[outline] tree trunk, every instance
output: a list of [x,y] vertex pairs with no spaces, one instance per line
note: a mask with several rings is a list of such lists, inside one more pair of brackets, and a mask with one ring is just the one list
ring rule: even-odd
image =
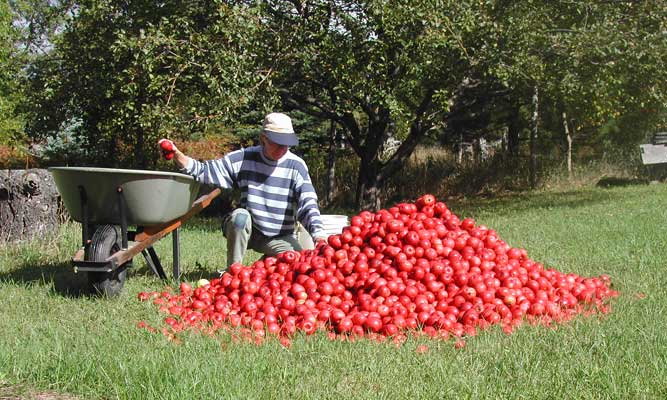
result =
[[31,239],[36,236],[42,238],[55,231],[60,221],[64,218],[65,212],[59,208],[59,196],[52,175],[45,169],[30,169],[28,170],[0,170],[0,242],[14,242]]
[[539,117],[539,88],[536,84],[534,88],[534,93],[532,98],[533,112],[531,120],[530,152],[530,184],[532,189],[536,189],[538,181],[537,176],[538,165],[537,150],[538,127]]
[[141,169],[146,169],[148,165],[144,147],[145,147],[145,135],[144,130],[139,124],[136,131],[135,157],[136,166]]
[[325,199],[325,205],[331,205],[336,194],[337,189],[335,177],[336,160],[337,138],[337,125],[335,121],[331,120],[330,122],[329,141],[327,164],[327,173],[328,177],[327,181]]
[[567,142],[567,162],[568,180],[572,180],[573,175],[572,156],[573,138],[571,133],[569,127],[567,120],[567,115],[565,111],[563,111],[562,115],[564,130],[566,136]]
[[385,166],[380,159],[382,150],[389,136],[389,130],[391,127],[389,110],[384,108],[374,109],[369,109],[369,117],[368,126],[365,137],[361,141],[359,137],[356,138],[357,145],[353,146],[360,159],[360,163],[357,184],[357,193],[356,205],[358,210],[377,210],[380,206],[381,200],[379,194],[379,189],[382,182],[381,176],[382,170]]
[[369,124],[368,134],[364,146],[356,146],[363,151],[356,151],[360,158],[360,167],[357,191],[358,197],[357,205],[362,209],[378,210],[381,206],[380,191],[385,182],[393,175],[400,172],[420,141],[432,126],[430,122],[425,120],[424,116],[431,103],[433,91],[430,91],[424,98],[411,125],[407,136],[389,159],[385,161],[380,160],[380,152],[389,137],[387,131],[392,125],[388,110],[384,110],[377,119],[377,123]]
[[[136,168],[145,170],[148,166],[148,158],[146,152],[146,145],[147,135],[151,131],[147,132],[141,122],[144,111],[144,107],[147,102],[148,83],[145,79],[145,75],[143,70],[143,66],[141,63],[139,66],[137,86],[138,92],[134,98],[133,103],[135,113],[129,122],[130,131],[127,137],[130,142],[134,142],[133,157],[131,157],[131,161]],[[120,158],[127,160],[127,154]],[[151,126],[151,130],[156,128]]]
[[[118,160],[118,139],[117,135],[113,135],[110,139],[107,144],[107,158],[103,160],[96,160],[95,165],[96,166],[117,167],[119,163]],[[100,135],[99,131],[97,135]]]
[[380,161],[380,155],[385,142],[387,138],[386,130],[388,126],[387,119],[383,119],[376,117],[374,121],[370,122],[368,128],[368,132],[363,146],[358,146],[359,151],[357,153],[360,158],[360,165],[358,174],[356,206],[358,210],[376,210],[380,208],[381,202],[379,191],[382,183],[381,178],[382,169],[387,167]]
[[369,162],[364,162],[363,157],[360,164],[365,167],[360,169],[357,186],[357,200],[356,204],[357,210],[379,210],[381,203],[379,193],[380,184],[381,184],[379,176],[379,161]]
[[138,110],[138,114],[136,117],[134,124],[136,126],[135,131],[136,133],[134,155],[134,161],[136,166],[141,169],[146,169],[148,165],[145,149],[146,132],[141,124],[141,116],[143,112],[143,106],[145,102],[145,86],[140,82],[139,93],[135,101],[135,110]]
[[511,115],[509,121],[508,131],[507,150],[510,157],[516,159],[519,154],[519,140],[521,128],[519,110],[518,106]]

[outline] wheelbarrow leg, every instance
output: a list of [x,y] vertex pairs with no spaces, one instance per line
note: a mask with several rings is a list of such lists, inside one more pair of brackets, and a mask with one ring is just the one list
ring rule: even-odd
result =
[[148,253],[145,249],[141,251],[141,253],[145,260],[147,264],[151,270],[154,274],[159,276],[159,274]]
[[161,279],[166,280],[167,278],[162,266],[156,253],[153,247],[149,246],[141,252],[152,271]]
[[173,277],[174,281],[178,283],[180,280],[180,245],[179,238],[180,228],[176,228],[176,229],[172,231],[173,256]]

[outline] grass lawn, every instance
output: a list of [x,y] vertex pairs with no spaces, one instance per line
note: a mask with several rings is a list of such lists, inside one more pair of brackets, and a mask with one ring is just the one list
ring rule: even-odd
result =
[[[453,342],[411,338],[401,348],[364,340],[353,343],[329,341],[324,334],[296,338],[288,350],[272,339],[261,346],[234,342],[225,333],[210,337],[191,333],[182,335],[180,345],[136,327],[138,320],[160,326],[162,317],[152,304],[137,301],[139,291],[160,290],[166,285],[151,274],[140,257],[136,258],[122,294],[116,299],[102,299],[86,295],[84,274],[74,274],[69,261],[80,242],[79,224],[65,225],[56,237],[37,240],[28,244],[0,247],[0,398],[28,398],[41,391],[73,398],[190,399],[228,398],[257,399],[342,399],[346,398],[375,399],[667,399],[667,270],[667,185],[649,185],[555,193],[548,192],[490,200],[457,201],[448,205],[460,218],[469,217],[498,231],[511,246],[527,248],[529,256],[549,267],[586,276],[609,274],[620,296],[612,301],[612,312],[606,316],[580,317],[555,329],[525,325],[508,335],[495,327],[468,339],[464,349],[455,349]],[[225,245],[217,221],[191,220],[183,227],[181,237],[181,263],[187,281],[211,276],[224,265]],[[171,269],[171,240],[165,239],[155,245],[167,271]],[[416,347],[425,344],[429,351],[420,355]],[[249,254],[250,263],[257,254]]]

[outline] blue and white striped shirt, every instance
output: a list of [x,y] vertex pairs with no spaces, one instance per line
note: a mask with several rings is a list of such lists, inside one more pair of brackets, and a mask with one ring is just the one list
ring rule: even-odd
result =
[[301,158],[289,151],[279,160],[273,161],[265,157],[259,145],[230,152],[219,159],[202,162],[191,159],[183,171],[201,182],[227,189],[238,187],[241,192],[240,206],[248,210],[252,217],[254,229],[269,237],[294,234],[296,219],[315,237],[325,237],[316,193],[311,181],[306,164]]

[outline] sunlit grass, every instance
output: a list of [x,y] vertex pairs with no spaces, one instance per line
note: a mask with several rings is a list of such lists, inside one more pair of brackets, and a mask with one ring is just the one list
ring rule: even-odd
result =
[[[242,398],[247,399],[367,399],[562,399],[667,399],[664,367],[667,363],[667,299],[666,288],[667,213],[664,206],[667,190],[663,184],[611,189],[582,189],[578,191],[541,193],[488,200],[458,200],[448,205],[461,218],[469,217],[496,230],[511,246],[527,248],[530,257],[550,268],[591,276],[608,273],[620,295],[612,303],[612,312],[605,316],[580,317],[555,329],[525,324],[509,335],[494,327],[466,340],[464,349],[454,349],[454,342],[411,338],[399,349],[390,343],[329,341],[324,334],[296,337],[288,350],[272,339],[260,346],[232,340],[227,333],[212,337],[186,332],[179,344],[135,326],[139,320],[160,327],[162,317],[152,304],[136,301],[138,291],[161,290],[173,284],[156,279],[138,256],[121,295],[113,300],[88,296],[84,274],[74,274],[68,260],[80,244],[79,225],[66,224],[54,238],[0,248],[0,385],[22,394],[26,387],[85,398],[172,399]],[[181,228],[182,269],[186,280],[215,276],[225,263],[225,242],[216,219],[194,219]],[[171,239],[166,237],[155,246],[171,279]],[[425,354],[415,352],[418,345],[429,346]],[[250,263],[260,256],[251,252],[245,262]]]

